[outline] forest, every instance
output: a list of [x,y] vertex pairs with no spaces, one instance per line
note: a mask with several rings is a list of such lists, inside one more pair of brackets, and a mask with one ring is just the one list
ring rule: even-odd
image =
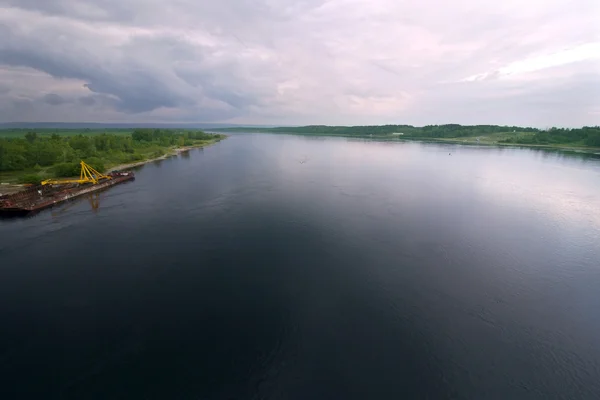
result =
[[20,183],[36,183],[47,177],[66,177],[79,175],[79,160],[84,160],[99,171],[104,171],[112,166],[160,157],[176,147],[205,145],[223,139],[224,135],[206,133],[202,131],[187,131],[163,129],[138,129],[122,132],[101,132],[88,130],[81,132],[55,132],[43,129],[38,131],[28,130],[18,132],[12,131],[0,131],[0,171],[4,178],[8,177]]

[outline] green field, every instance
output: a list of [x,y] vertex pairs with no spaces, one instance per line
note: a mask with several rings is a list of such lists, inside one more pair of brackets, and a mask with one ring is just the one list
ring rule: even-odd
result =
[[99,171],[105,171],[120,165],[158,158],[171,153],[175,148],[204,146],[224,139],[225,135],[211,134],[196,130],[150,129],[75,129],[71,130],[47,129],[8,129],[0,131],[0,183],[17,184],[35,184],[44,179],[77,176],[79,172],[79,163],[82,159]]

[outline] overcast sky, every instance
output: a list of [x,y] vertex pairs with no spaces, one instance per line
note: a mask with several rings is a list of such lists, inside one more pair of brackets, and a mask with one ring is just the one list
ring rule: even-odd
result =
[[600,125],[600,0],[266,0],[0,0],[0,122],[18,121],[115,122],[225,122],[247,124],[379,124],[392,123],[421,125],[446,123],[527,125],[535,127]]

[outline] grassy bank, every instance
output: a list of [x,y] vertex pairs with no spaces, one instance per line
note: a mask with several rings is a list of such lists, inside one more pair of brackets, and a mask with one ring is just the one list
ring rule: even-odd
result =
[[79,175],[79,161],[84,160],[99,171],[104,171],[139,164],[171,155],[183,149],[206,146],[219,141],[227,136],[219,134],[209,134],[202,131],[191,131],[155,129],[113,130],[80,130],[58,131],[49,129],[33,131],[13,130],[0,131],[0,183],[17,184],[35,183],[48,178],[70,177]]

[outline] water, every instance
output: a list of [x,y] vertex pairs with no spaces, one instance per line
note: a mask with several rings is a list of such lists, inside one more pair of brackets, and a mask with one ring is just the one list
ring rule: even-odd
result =
[[140,168],[135,182],[115,187],[94,199],[84,198],[25,220],[0,220],[0,399],[45,398],[84,399],[387,399],[398,398],[441,399],[591,399],[600,397],[600,167],[599,159],[522,149],[503,149],[269,135],[234,135],[218,145]]

